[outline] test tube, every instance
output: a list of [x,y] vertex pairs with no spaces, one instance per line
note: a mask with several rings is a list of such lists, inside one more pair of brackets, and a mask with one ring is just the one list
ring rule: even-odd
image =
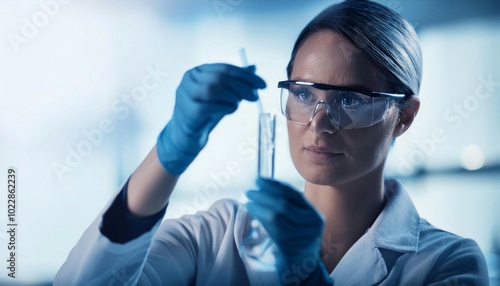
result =
[[274,178],[274,172],[275,136],[275,115],[268,113],[260,113],[259,120],[259,134],[258,138],[259,142],[258,147],[258,173],[259,177],[266,178]]
[[[251,230],[248,236],[243,239],[242,256],[248,264],[260,271],[275,271],[275,263],[273,245],[273,241],[265,234],[265,230],[261,224],[256,219],[252,219],[251,224]],[[274,178],[275,123],[275,115],[264,112],[260,99],[256,90],[255,91],[259,112],[258,152],[258,176],[262,178]],[[244,67],[248,66],[245,49],[241,47],[240,52],[240,56]]]

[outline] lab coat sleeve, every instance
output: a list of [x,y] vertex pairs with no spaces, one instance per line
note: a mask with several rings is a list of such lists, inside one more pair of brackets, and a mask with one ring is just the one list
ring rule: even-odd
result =
[[153,236],[159,225],[161,220],[156,223],[151,229],[138,237],[125,243],[115,243],[101,233],[100,228],[102,221],[102,214],[100,214],[86,230],[76,245],[71,251],[67,259],[58,272],[54,280],[54,285],[135,285],[139,280]]
[[487,266],[483,255],[479,247],[476,242],[470,239],[461,239],[452,243],[442,251],[434,266],[429,274],[427,284],[432,286],[445,285],[489,285]]
[[[116,243],[101,233],[99,229],[102,224],[101,214],[84,233],[53,280],[55,285],[193,285],[197,279],[210,276],[212,265],[224,239],[232,242],[232,233],[226,231],[228,221],[232,218],[237,204],[224,201],[217,202],[207,211],[203,211],[193,215],[187,215],[180,218],[161,221],[154,225],[152,229],[135,238],[124,243]],[[199,248],[206,250],[200,255]]]

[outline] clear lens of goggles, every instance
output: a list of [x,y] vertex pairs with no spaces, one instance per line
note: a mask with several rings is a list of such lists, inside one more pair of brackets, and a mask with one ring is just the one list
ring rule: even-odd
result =
[[334,90],[321,90],[310,86],[295,84],[291,84],[286,88],[281,88],[281,110],[287,119],[302,125],[308,125],[314,116],[320,111],[323,106],[332,124],[338,129],[351,129],[369,127],[381,121],[386,117],[391,103],[391,99],[383,97],[372,97],[359,92]]

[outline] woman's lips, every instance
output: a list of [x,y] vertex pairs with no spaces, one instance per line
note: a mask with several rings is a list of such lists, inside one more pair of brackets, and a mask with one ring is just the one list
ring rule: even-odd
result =
[[338,157],[342,155],[342,153],[337,153],[330,149],[325,147],[319,146],[309,146],[305,148],[306,153],[313,161],[322,162],[320,161],[325,161]]

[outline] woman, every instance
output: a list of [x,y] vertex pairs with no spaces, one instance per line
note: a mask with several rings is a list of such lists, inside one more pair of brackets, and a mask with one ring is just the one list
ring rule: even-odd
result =
[[133,174],[120,193],[105,211],[89,228],[72,251],[56,277],[55,284],[88,284],[193,285],[373,285],[488,285],[484,258],[475,242],[437,229],[419,217],[409,197],[397,181],[383,179],[384,164],[391,144],[411,126],[419,108],[418,94],[421,76],[421,55],[415,31],[399,15],[377,3],[366,1],[347,1],[328,8],[309,23],[297,39],[287,71],[289,80],[281,82],[283,111],[287,118],[290,149],[294,165],[306,182],[304,192],[299,192],[284,183],[268,179],[257,179],[258,190],[248,192],[248,212],[260,221],[276,245],[276,271],[265,273],[255,271],[244,263],[240,255],[240,244],[248,228],[249,218],[240,204],[230,200],[218,201],[207,211],[160,223],[177,180],[207,142],[209,133],[224,115],[235,111],[241,99],[256,101],[254,89],[266,87],[264,81],[256,75],[253,67],[244,69],[224,64],[203,65],[187,72],[178,88],[173,116],[158,138],[157,145]]

